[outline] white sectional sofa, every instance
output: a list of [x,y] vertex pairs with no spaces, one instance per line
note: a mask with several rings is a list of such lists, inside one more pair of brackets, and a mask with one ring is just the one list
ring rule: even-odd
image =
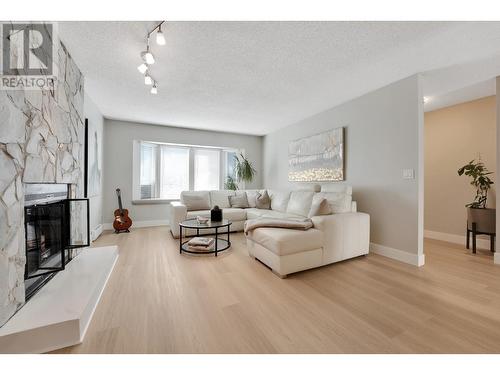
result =
[[[198,216],[209,216],[211,207],[218,205],[223,211],[223,217],[232,221],[231,231],[242,231],[246,220],[261,217],[287,219],[307,219],[313,201],[326,199],[332,212],[331,214],[310,217],[314,227],[306,231],[282,228],[258,228],[247,234],[247,244],[249,255],[258,259],[272,269],[274,273],[281,277],[296,272],[367,254],[369,250],[370,219],[368,214],[357,212],[356,202],[352,201],[352,187],[341,184],[332,184],[321,187],[321,191],[301,190],[288,191],[267,189],[272,204],[270,209],[260,209],[255,207],[255,195],[265,190],[219,191],[190,191],[182,192],[180,202],[172,202],[170,206],[170,229],[175,238],[179,238],[179,222]],[[248,195],[249,208],[230,208],[229,196],[243,193]],[[188,210],[187,204],[193,208],[201,208]],[[186,234],[193,235],[193,231]]]

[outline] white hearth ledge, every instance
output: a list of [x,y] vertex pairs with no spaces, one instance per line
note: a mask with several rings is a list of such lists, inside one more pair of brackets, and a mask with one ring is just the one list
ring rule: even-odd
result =
[[96,307],[117,260],[119,252],[117,246],[86,248],[61,271],[57,274],[44,286],[0,329],[0,353],[42,353],[81,343],[83,339]]

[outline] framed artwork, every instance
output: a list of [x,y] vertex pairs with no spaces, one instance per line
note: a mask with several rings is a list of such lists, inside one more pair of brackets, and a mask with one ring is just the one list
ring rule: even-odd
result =
[[85,173],[85,197],[92,197],[100,194],[102,165],[100,165],[101,161],[100,154],[102,151],[102,140],[98,131],[92,123],[85,119],[85,160],[86,164]]
[[344,127],[340,127],[328,131],[302,138],[289,142],[288,153],[289,171],[288,173],[289,181],[306,182],[335,181],[344,181]]

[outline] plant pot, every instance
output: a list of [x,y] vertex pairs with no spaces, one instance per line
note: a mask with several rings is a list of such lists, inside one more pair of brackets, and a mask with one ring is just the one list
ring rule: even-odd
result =
[[467,228],[472,231],[472,223],[476,223],[476,231],[483,233],[495,233],[496,227],[496,209],[486,208],[475,208],[467,207]]

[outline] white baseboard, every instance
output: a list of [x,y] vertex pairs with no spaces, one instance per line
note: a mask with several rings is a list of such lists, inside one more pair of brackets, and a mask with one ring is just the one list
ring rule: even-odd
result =
[[[465,247],[466,241],[466,235],[459,235],[433,231],[425,230],[424,233],[424,237],[426,238],[438,240],[452,243],[459,244]],[[477,248],[488,250],[490,249],[490,243],[489,239],[477,238],[476,243]],[[472,245],[472,239],[471,241],[471,247]]]
[[[168,226],[169,224],[168,220],[148,220],[146,221],[134,221],[132,225],[132,228],[153,227],[158,226]],[[112,223],[104,223],[103,225],[103,229],[106,230],[113,230],[113,228]]]
[[103,229],[103,225],[102,224],[98,224],[93,230],[92,229],[90,234],[91,240],[91,242],[95,241],[102,233]]
[[416,254],[389,247],[374,243],[370,243],[370,252],[391,258],[405,263],[420,267],[425,264],[425,254]]
[[499,252],[495,252],[494,257],[494,264],[500,264],[500,254]]

